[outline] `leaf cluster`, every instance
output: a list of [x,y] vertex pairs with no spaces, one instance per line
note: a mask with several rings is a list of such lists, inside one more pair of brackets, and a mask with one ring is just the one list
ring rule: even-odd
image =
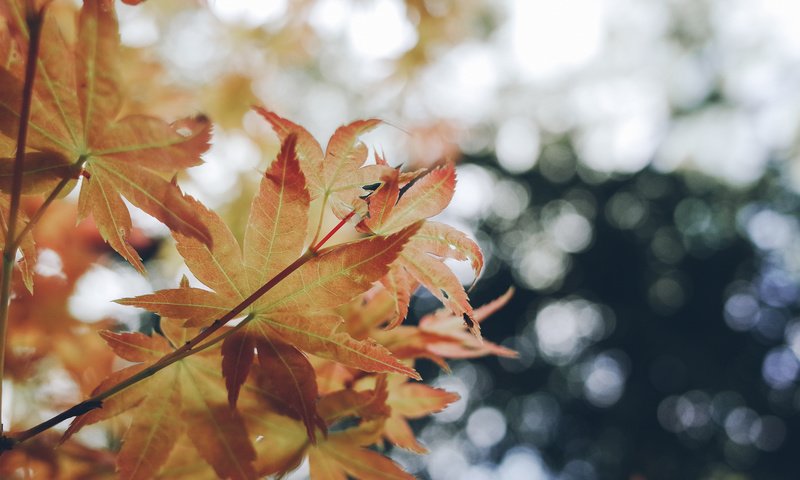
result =
[[[457,176],[453,164],[407,173],[370,154],[358,137],[380,125],[380,120],[359,120],[336,130],[324,149],[304,128],[261,106],[254,109],[276,132],[282,148],[260,179],[241,244],[220,216],[180,190],[175,175],[200,163],[211,137],[211,121],[203,116],[167,122],[159,118],[125,114],[126,95],[118,75],[119,31],[112,1],[86,0],[74,18],[74,38],[69,37],[44,3],[14,0],[0,4],[0,218],[8,245],[19,251],[9,318],[14,343],[31,333],[34,356],[9,362],[8,370],[18,382],[25,382],[24,369],[53,356],[79,386],[87,400],[42,423],[3,437],[14,448],[0,457],[0,472],[13,472],[23,464],[41,478],[104,478],[114,472],[124,479],[177,478],[255,478],[286,473],[308,458],[312,478],[411,478],[381,452],[387,444],[424,454],[407,421],[442,410],[458,396],[423,384],[413,365],[424,357],[447,368],[446,359],[494,355],[514,356],[513,352],[480,338],[480,322],[506,302],[510,294],[474,311],[462,285],[443,261],[468,261],[477,276],[482,268],[483,256],[473,240],[452,227],[428,219],[444,210],[453,195]],[[144,273],[126,201],[165,224],[194,279],[155,293],[117,300],[120,304],[143,308],[160,316],[159,328],[148,334],[120,330],[113,322],[103,322],[99,334],[79,328],[65,305],[77,279],[99,258],[98,242],[75,233],[74,220],[90,219],[89,228],[126,261]],[[123,426],[115,453],[86,447],[83,429],[102,421]],[[444,308],[413,325],[403,325],[413,291],[422,286],[443,302]],[[67,259],[55,279],[36,273],[37,251],[31,229],[40,245]],[[7,228],[20,193],[32,207],[30,216],[18,215],[18,228]],[[54,452],[50,426],[75,416]],[[56,199],[78,187],[78,207]],[[35,81],[31,84],[25,58],[35,59]],[[29,114],[23,107],[26,87],[31,91]],[[15,143],[21,128],[27,128],[27,139]],[[25,153],[21,170],[14,148]]]

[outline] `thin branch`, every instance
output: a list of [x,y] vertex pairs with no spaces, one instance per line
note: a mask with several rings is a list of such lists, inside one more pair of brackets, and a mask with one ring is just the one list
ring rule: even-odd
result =
[[[30,34],[28,53],[26,61],[25,76],[22,97],[22,102],[16,147],[15,160],[13,172],[10,205],[10,209],[7,239],[14,239],[17,219],[18,219],[22,188],[24,163],[27,140],[27,134],[29,123],[38,54],[40,43],[43,12],[35,13],[29,13],[26,19]],[[8,241],[4,253],[9,254]]]
[[319,242],[309,247],[305,253],[273,277],[222,317],[216,320],[207,328],[177,349],[167,354],[152,365],[134,375],[45,421],[27,430],[7,436],[0,437],[0,454],[70,418],[78,416],[97,408],[101,408],[104,400],[121,391],[151,376],[176,362],[210,347],[246,325],[254,316],[249,316],[233,328],[202,344],[202,342],[218,331],[229,321],[235,318],[262,296],[303,265],[316,256],[325,243],[351,219],[356,212],[352,211],[346,216]]
[[[17,248],[15,240],[16,236],[16,224],[18,219],[22,187],[23,171],[28,130],[38,56],[44,12],[44,8],[37,12],[28,7],[26,14],[26,23],[29,30],[29,42],[25,68],[25,75],[23,89],[12,182],[9,218],[6,235],[6,243],[3,249],[3,255],[2,279],[0,279],[0,412],[2,412],[2,382],[3,378],[8,318],[11,288],[11,281]],[[1,419],[0,421],[0,435],[4,430]]]
[[63,178],[56,186],[53,190],[39,207],[20,233],[14,240],[14,248],[17,248],[21,243],[24,238],[36,225],[52,202],[57,198],[69,182],[74,179],[70,178]]

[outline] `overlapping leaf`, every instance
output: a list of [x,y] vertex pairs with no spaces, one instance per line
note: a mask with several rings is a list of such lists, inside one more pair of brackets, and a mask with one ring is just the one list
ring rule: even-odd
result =
[[475,336],[480,337],[479,323],[474,320],[474,314],[467,295],[461,283],[451,270],[441,261],[447,258],[464,259],[471,258],[476,277],[482,264],[479,248],[465,235],[446,225],[428,222],[403,252],[400,263],[413,277],[423,285],[453,313],[461,317]]
[[408,422],[409,419],[418,419],[443,410],[450,404],[460,399],[457,394],[449,392],[419,383],[406,382],[401,377],[393,377],[394,384],[390,384],[389,394],[387,404],[391,411],[391,416],[386,420],[384,434],[392,443],[413,452],[422,454],[427,453],[427,449],[418,442]]
[[256,111],[268,121],[283,143],[289,135],[297,136],[297,153],[301,164],[306,175],[311,199],[323,198],[323,203],[331,201],[335,212],[346,212],[355,208],[360,211],[364,203],[358,199],[364,194],[363,187],[374,183],[393,169],[381,164],[364,165],[368,155],[368,148],[357,138],[377,127],[382,122],[374,119],[356,121],[337,129],[331,138],[324,153],[320,145],[306,129],[264,108],[256,107]]
[[[517,352],[484,339],[478,338],[466,330],[462,318],[444,309],[423,317],[417,327],[401,326],[393,330],[373,331],[373,336],[400,358],[427,358],[437,363],[443,368],[447,368],[446,359],[465,359],[493,355],[505,357],[517,357]],[[506,304],[513,296],[513,289],[509,289],[504,295],[474,310],[474,321],[479,324]]]
[[[94,410],[76,419],[64,435],[66,439],[84,426],[115,416],[133,408],[132,424],[123,437],[123,444],[117,459],[117,466],[121,479],[153,479],[167,459],[173,447],[185,432],[188,436],[194,447],[220,478],[243,479],[255,479],[256,475],[252,464],[255,459],[255,452],[240,414],[228,406],[219,369],[219,356],[213,353],[191,356],[107,399],[101,409]],[[139,333],[103,333],[104,338],[112,349],[122,358],[135,364],[113,374],[96,388],[99,392],[143,370],[157,361],[172,349],[170,343],[182,345],[190,331],[165,325],[169,338],[149,337]]]
[[[85,173],[80,198],[81,216],[92,215],[104,239],[139,270],[144,270],[140,258],[128,241],[131,229],[131,219],[122,197],[166,224],[173,230],[203,241],[208,241],[208,230],[194,215],[187,199],[170,179],[180,170],[201,163],[199,155],[208,148],[210,123],[204,118],[186,119],[171,125],[157,118],[138,116],[119,117],[124,98],[119,85],[115,63],[119,46],[118,26],[112,2],[105,0],[85,0],[78,19],[78,40],[71,46],[62,36],[55,19],[45,14],[29,124],[28,147],[38,151],[27,154],[25,193],[36,193],[46,190],[60,179],[75,175],[82,167]],[[25,0],[3,2],[0,14],[8,29],[0,39],[6,43],[1,50],[10,59],[0,70],[0,134],[13,139],[18,129],[23,63],[30,33],[25,17]]]
[[[483,265],[483,257],[477,244],[458,230],[443,224],[427,221],[402,253],[400,263],[384,281],[387,287],[393,290],[394,296],[402,302],[416,285],[408,283],[398,269],[403,268],[425,287],[455,314],[461,316],[476,336],[480,336],[479,326],[473,319],[473,313],[466,292],[458,279],[447,266],[442,263],[443,259],[469,260],[477,279]],[[403,180],[397,170],[384,175],[380,186],[367,200],[369,204],[368,215],[359,225],[363,230],[386,234],[410,224],[440,213],[449,203],[454,193],[456,175],[453,165],[446,165],[410,180]],[[397,303],[395,310],[397,314],[394,321],[390,322],[389,328],[397,327],[399,318],[404,315],[406,306],[402,303]]]
[[413,477],[400,469],[393,461],[368,447],[380,441],[388,409],[384,405],[386,392],[379,387],[375,392],[369,391],[358,392],[349,390],[337,392],[320,399],[320,411],[330,427],[345,418],[360,418],[359,423],[354,427],[339,429],[312,445],[308,443],[302,423],[271,412],[244,413],[250,429],[254,434],[262,436],[264,440],[256,445],[258,452],[257,469],[260,475],[276,474],[280,475],[296,467],[304,457],[309,456],[310,474],[312,479],[337,479],[356,478],[364,480],[381,479],[409,480]]
[[383,410],[385,421],[383,428],[383,436],[396,445],[419,454],[427,453],[427,449],[418,442],[408,422],[411,419],[418,419],[443,410],[450,404],[458,400],[460,395],[436,388],[417,382],[408,382],[406,378],[391,374],[385,382],[383,378],[367,377],[361,378],[355,385],[356,390],[342,390],[328,397],[332,398],[341,397],[344,402],[337,402],[362,407],[357,410],[359,417],[364,418],[364,406],[370,398],[369,394],[373,391],[386,391],[385,395],[380,400]]
[[384,175],[381,186],[369,199],[369,215],[364,221],[365,226],[370,230],[379,234],[385,234],[390,233],[420,220],[426,219],[440,213],[449,203],[453,196],[456,180],[455,168],[451,163],[422,175],[402,185],[399,173],[395,171],[391,174]]

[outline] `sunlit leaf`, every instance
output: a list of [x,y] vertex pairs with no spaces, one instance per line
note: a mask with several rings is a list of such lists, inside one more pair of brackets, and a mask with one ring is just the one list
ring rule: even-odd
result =
[[[28,147],[43,152],[53,152],[65,159],[70,166],[50,165],[49,174],[27,175],[29,183],[25,191],[34,192],[45,190],[55,177],[63,177],[84,167],[86,172],[81,194],[81,216],[92,215],[104,239],[136,268],[144,270],[139,257],[129,242],[131,222],[121,196],[178,232],[208,242],[209,235],[205,225],[193,216],[185,197],[169,179],[182,169],[199,164],[199,155],[208,148],[210,122],[201,117],[170,125],[160,119],[138,116],[118,118],[122,102],[116,63],[119,46],[118,26],[112,3],[100,0],[86,0],[79,14],[77,44],[71,45],[65,41],[51,16],[45,15],[29,124]],[[17,135],[23,72],[15,62],[0,70],[0,133],[12,139]],[[29,33],[25,18],[25,1],[10,1],[1,12],[10,26],[18,50],[26,52]],[[34,165],[43,161],[33,153],[28,155]]]

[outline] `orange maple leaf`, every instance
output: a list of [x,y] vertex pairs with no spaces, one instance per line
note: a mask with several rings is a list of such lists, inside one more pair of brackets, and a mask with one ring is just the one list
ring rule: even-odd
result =
[[[430,359],[447,371],[446,359],[465,359],[493,355],[512,358],[518,355],[515,351],[476,336],[466,330],[461,316],[455,315],[447,309],[441,309],[422,318],[417,326],[400,326],[392,330],[373,330],[371,334],[377,341],[391,350],[397,357],[406,359],[421,358]],[[514,294],[513,287],[496,299],[474,310],[474,322],[479,324],[506,304]],[[379,305],[366,303],[362,308],[366,310],[375,309],[379,311],[383,308]],[[374,301],[385,303],[389,301],[384,297],[375,297]],[[377,322],[377,318],[372,319]]]
[[[122,448],[117,457],[117,469],[122,480],[153,479],[167,459],[174,445],[185,432],[195,448],[220,478],[256,479],[253,463],[256,453],[249,439],[244,422],[238,411],[229,407],[224,396],[223,380],[218,368],[219,354],[218,349],[186,357],[171,368],[160,371],[148,379],[141,381],[104,401],[103,407],[76,418],[65,433],[64,441],[83,427],[115,416],[134,408],[132,422],[124,436]],[[159,360],[162,356],[188,340],[191,331],[164,323],[165,337],[156,336],[150,337],[140,333],[125,333],[101,332],[102,336],[118,356],[135,364],[112,374],[95,389],[97,393],[144,370]]]
[[[194,215],[188,200],[170,179],[179,171],[201,163],[199,155],[207,149],[210,136],[210,122],[204,117],[182,120],[171,125],[157,118],[138,115],[119,117],[124,98],[122,94],[115,63],[119,46],[118,26],[112,1],[86,0],[78,18],[78,37],[75,45],[70,45],[63,37],[54,18],[45,14],[30,116],[27,147],[42,152],[26,154],[25,193],[34,193],[57,180],[70,178],[82,169],[85,173],[79,201],[81,218],[92,214],[103,238],[138,270],[143,271],[141,260],[127,239],[131,230],[131,219],[122,197],[169,226],[172,230],[207,241],[209,232]],[[17,134],[23,73],[20,58],[25,58],[30,35],[24,0],[12,0],[0,3],[0,20],[4,20],[8,30],[0,39],[5,42],[0,49],[7,57],[0,71],[0,133],[13,139]]]
[[[391,415],[387,420],[385,425],[384,434],[392,443],[413,452],[423,454],[429,451],[418,442],[408,422],[409,419],[418,419],[443,410],[450,404],[458,400],[460,395],[419,383],[406,382],[397,376],[390,379],[389,395],[386,403],[391,410]],[[395,380],[393,385],[390,380]]]
[[324,153],[320,145],[306,129],[262,107],[255,107],[256,111],[268,121],[283,143],[289,135],[297,136],[297,156],[306,175],[311,199],[321,198],[324,204],[330,202],[334,212],[340,214],[356,208],[362,214],[365,204],[360,198],[364,193],[363,186],[372,184],[392,169],[383,164],[364,165],[368,155],[368,148],[357,140],[359,136],[377,127],[381,122],[375,119],[359,120],[338,128],[331,138]]
[[[223,372],[226,378],[231,405],[235,402],[254,358],[253,346],[263,361],[275,366],[306,365],[290,348],[274,348],[283,343],[315,355],[370,372],[393,372],[419,378],[415,370],[396,360],[384,347],[369,339],[357,340],[348,334],[341,319],[332,309],[360,295],[385,274],[408,240],[420,228],[417,223],[390,235],[366,238],[323,250],[256,301],[244,313],[248,318],[243,335],[230,336],[223,344]],[[282,149],[262,179],[259,191],[253,201],[242,250],[230,230],[216,214],[195,203],[197,214],[208,226],[213,242],[211,247],[193,238],[175,232],[177,247],[193,274],[213,291],[194,288],[169,289],[134,298],[119,300],[123,304],[146,308],[163,316],[187,320],[187,326],[205,325],[229,311],[302,254],[306,240],[310,197],[296,151],[296,135],[290,134],[283,143]],[[281,390],[283,402],[315,401],[306,375],[299,375],[300,380],[290,378],[289,373],[299,371],[289,367],[286,377],[297,387]],[[311,406],[298,409],[313,439],[313,427],[319,423]]]
[[[404,269],[417,281],[423,285],[449,309],[455,314],[462,317],[476,337],[480,337],[479,324],[473,320],[473,312],[466,292],[458,279],[442,261],[448,258],[470,261],[476,280],[483,266],[483,256],[477,244],[458,230],[443,224],[427,221],[409,243],[391,274],[384,279],[384,283],[392,292],[394,297],[405,302],[417,285],[406,281],[404,276],[399,270]],[[358,225],[362,230],[384,235],[439,213],[448,205],[454,193],[456,178],[455,168],[451,163],[414,177],[404,177],[396,170],[384,175],[380,185],[373,194],[368,197],[368,216]],[[407,303],[398,303],[395,308],[396,316],[388,328],[393,328],[399,324],[407,310]]]
[[387,397],[386,384],[379,379],[374,390],[365,391],[343,390],[323,396],[319,402],[319,411],[328,426],[332,427],[343,420],[357,418],[359,423],[351,428],[338,429],[314,444],[309,444],[302,423],[287,417],[271,412],[244,407],[244,415],[250,431],[263,439],[254,446],[259,454],[256,463],[257,472],[262,475],[281,475],[294,468],[307,456],[309,460],[311,478],[347,479],[351,477],[365,480],[378,479],[408,480],[413,478],[390,459],[367,447],[380,443],[385,422],[389,412],[385,402]]

